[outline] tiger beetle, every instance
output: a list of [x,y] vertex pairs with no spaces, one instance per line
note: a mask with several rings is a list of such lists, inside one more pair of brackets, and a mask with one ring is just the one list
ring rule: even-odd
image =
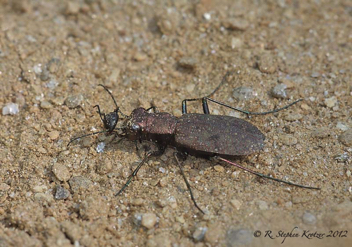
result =
[[[116,107],[114,111],[107,114],[101,113],[99,105],[95,105],[98,113],[104,125],[104,130],[84,135],[70,140],[69,145],[74,141],[84,137],[95,135],[101,133],[116,134],[114,135],[138,142],[147,141],[154,143],[158,149],[146,152],[144,157],[137,167],[128,178],[127,182],[123,186],[115,195],[117,196],[121,194],[131,182],[141,168],[151,156],[159,156],[163,154],[167,146],[175,147],[176,151],[174,155],[182,176],[190,194],[192,200],[196,208],[204,214],[203,210],[198,206],[192,192],[191,187],[185,175],[179,158],[189,155],[198,156],[207,158],[212,157],[230,164],[262,178],[270,179],[275,181],[302,188],[319,190],[321,188],[306,186],[279,179],[251,170],[228,160],[237,156],[248,155],[263,149],[265,136],[258,128],[245,120],[230,116],[218,115],[211,115],[209,111],[208,101],[212,102],[231,109],[249,115],[262,115],[271,114],[286,109],[303,100],[301,99],[297,100],[281,108],[265,112],[252,112],[239,109],[210,98],[227,80],[228,76],[233,73],[228,72],[223,78],[219,85],[207,96],[199,98],[186,99],[182,101],[182,117],[176,117],[169,113],[163,112],[156,112],[155,105],[147,109],[141,107],[134,109],[129,116],[122,113],[115,100],[112,94],[104,85],[100,84],[110,95]],[[192,113],[187,113],[187,102],[201,100],[204,114]],[[116,127],[119,120],[123,120],[122,127]]]

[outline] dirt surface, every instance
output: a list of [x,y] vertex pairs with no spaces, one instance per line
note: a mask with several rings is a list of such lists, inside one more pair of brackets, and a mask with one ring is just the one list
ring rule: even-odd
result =
[[[352,1],[210,1],[149,1],[87,0],[83,1],[0,0],[0,105],[2,109],[0,131],[0,246],[282,246],[352,246],[352,164]],[[206,213],[202,215],[193,204],[170,147],[161,157],[150,159],[125,191],[119,196],[114,196],[141,160],[132,141],[114,139],[103,134],[81,139],[66,147],[71,138],[103,129],[103,125],[93,105],[99,104],[103,112],[113,111],[115,107],[110,97],[98,84],[104,84],[111,90],[122,112],[128,114],[137,107],[155,105],[160,110],[180,116],[182,99],[204,96],[213,90],[229,70],[235,73],[213,98],[238,108],[259,112],[279,108],[301,98],[305,100],[284,111],[270,115],[250,117],[211,103],[211,114],[229,115],[245,119],[259,128],[266,136],[264,149],[258,153],[233,159],[236,163],[271,176],[305,185],[319,187],[319,191],[299,188],[259,178],[223,162],[189,156],[183,165],[198,204]],[[189,103],[188,112],[202,112],[200,102]]]

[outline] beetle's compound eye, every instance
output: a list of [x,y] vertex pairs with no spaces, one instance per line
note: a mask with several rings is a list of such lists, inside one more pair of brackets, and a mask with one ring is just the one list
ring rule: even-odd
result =
[[141,129],[139,125],[134,123],[133,125],[132,123],[131,129],[135,132],[137,132]]

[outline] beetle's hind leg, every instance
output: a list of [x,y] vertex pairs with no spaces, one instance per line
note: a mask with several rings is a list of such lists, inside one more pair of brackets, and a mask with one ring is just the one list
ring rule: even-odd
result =
[[[208,106],[207,101],[210,101],[217,104],[231,109],[245,114],[248,115],[265,115],[275,113],[286,109],[299,102],[303,100],[304,99],[299,99],[283,107],[275,109],[270,111],[262,112],[252,112],[244,110],[234,107],[230,106],[226,104],[210,98],[209,97],[205,97],[203,98],[202,99],[203,109],[205,114],[209,114],[209,110]],[[208,112],[205,112],[206,111]]]
[[[185,175],[183,170],[182,165],[177,156],[177,155],[181,155],[180,154],[179,152],[175,152],[174,155],[175,158],[180,169],[181,173],[181,175],[182,175],[187,187],[190,193],[191,198],[195,206],[201,213],[205,214],[203,210],[198,206],[194,197],[192,191],[191,187]],[[182,158],[184,158],[183,156]]]
[[218,86],[209,94],[204,97],[198,98],[188,99],[184,99],[182,102],[182,114],[186,114],[187,112],[187,102],[194,101],[202,101],[203,109],[204,114],[209,114],[209,109],[206,100],[207,99],[217,92],[221,86],[227,82],[227,79],[229,75],[233,74],[233,72],[227,72],[223,78]]
[[265,115],[275,113],[286,109],[299,102],[303,100],[304,99],[299,99],[283,107],[275,109],[270,111],[262,112],[252,112],[233,107],[224,103],[218,101],[211,98],[210,97],[218,91],[221,86],[227,82],[227,79],[229,75],[233,74],[233,72],[227,72],[218,86],[209,94],[205,96],[200,98],[186,99],[182,101],[182,114],[187,114],[187,102],[194,101],[202,101],[203,113],[206,114],[210,114],[209,108],[208,105],[208,101],[212,102],[217,104],[228,108],[245,114],[248,115]]
[[250,169],[244,167],[228,160],[221,157],[217,157],[218,160],[221,160],[227,163],[239,168],[257,176],[261,178],[264,178],[274,180],[274,181],[284,183],[289,185],[298,187],[308,189],[320,190],[320,188],[316,187],[307,186],[299,184],[294,183],[280,179],[275,178],[258,172],[256,172]]

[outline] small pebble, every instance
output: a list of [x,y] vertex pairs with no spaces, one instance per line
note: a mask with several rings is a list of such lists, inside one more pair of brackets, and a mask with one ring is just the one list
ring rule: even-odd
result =
[[174,243],[172,243],[172,239],[169,233],[167,232],[161,232],[156,234],[151,238],[146,241],[146,247],[170,247],[181,246]]
[[290,146],[297,144],[298,140],[293,135],[287,134],[283,134],[279,136],[279,140],[285,145]]
[[107,201],[107,198],[104,196],[93,196],[85,195],[80,202],[78,206],[80,216],[85,220],[92,220],[97,219],[101,217],[106,217],[109,211],[110,205]]
[[232,37],[231,40],[231,45],[230,45],[232,49],[237,49],[242,47],[243,43],[241,39],[240,38]]
[[35,193],[39,193],[47,191],[47,186],[45,185],[38,185],[33,187],[33,192]]
[[141,213],[138,213],[134,214],[133,218],[133,222],[135,225],[139,227],[141,224],[142,219],[142,215]]
[[56,106],[60,106],[64,104],[65,103],[65,99],[62,97],[56,97],[52,99],[53,104],[58,105]]
[[246,19],[234,18],[229,18],[223,22],[223,26],[227,29],[235,31],[243,31],[247,29],[249,25],[248,21],[244,20]]
[[340,122],[339,121],[336,125],[336,129],[337,128],[343,131],[349,130],[348,129],[348,125],[344,123]]
[[6,191],[10,189],[11,187],[7,184],[2,182],[1,184],[0,182],[0,191]]
[[[50,79],[50,74],[47,68],[45,67],[44,67],[40,74],[40,76],[39,76],[42,81],[46,81]],[[47,87],[52,89],[52,87],[49,86]]]
[[93,144],[93,139],[88,137],[86,137],[82,139],[81,145],[82,147],[86,147],[87,148],[92,146]]
[[[8,195],[8,194],[2,191],[0,191],[0,202],[1,204],[5,202],[6,202]],[[2,211],[1,213],[1,208],[0,210],[0,215],[3,215]]]
[[204,19],[209,21],[210,19],[211,21],[211,13],[204,13],[203,16]]
[[186,88],[187,92],[191,93],[191,91],[192,93],[195,87],[195,84],[191,83],[190,83],[186,85]]
[[58,131],[52,131],[48,132],[48,135],[51,140],[56,140],[59,136],[60,132]]
[[170,20],[166,19],[160,19],[157,23],[157,24],[159,28],[162,33],[167,35],[168,34],[172,33],[175,28],[173,24]]
[[306,103],[302,103],[301,106],[301,108],[305,110],[310,111],[311,109]]
[[38,147],[37,151],[42,154],[46,154],[47,152],[47,150],[46,149],[42,147]]
[[339,141],[343,144],[348,147],[351,147],[352,145],[352,129],[349,129],[343,133],[339,136]]
[[57,87],[59,84],[55,79],[51,79],[46,85],[49,89],[53,89]]
[[238,100],[247,100],[252,98],[256,96],[256,94],[253,90],[252,88],[246,87],[238,87],[233,90],[233,97]]
[[36,75],[40,75],[38,74],[42,73],[42,64],[36,64],[38,65],[34,65],[33,70],[33,71]]
[[221,173],[224,173],[225,171],[224,167],[220,165],[216,165],[215,167],[214,165],[214,170]]
[[77,193],[81,191],[88,190],[93,184],[94,183],[90,180],[82,176],[77,176],[70,179],[69,182],[71,188],[74,193]]
[[303,116],[299,113],[297,113],[291,112],[293,113],[289,113],[285,114],[284,119],[287,121],[296,121],[302,119]]
[[98,143],[98,144],[96,148],[97,153],[100,153],[104,151],[106,145],[105,142],[102,142]]
[[[159,172],[164,173],[166,173],[166,169],[163,167],[159,167],[158,171],[159,169]],[[161,157],[165,157],[167,156],[163,156]]]
[[326,128],[316,128],[318,129],[314,129],[311,134],[313,136],[311,137],[321,138],[325,138],[329,136],[330,136],[330,130]]
[[258,66],[259,70],[263,73],[272,74],[276,72],[277,67],[276,63],[272,57],[267,55],[263,55],[258,62]]
[[70,172],[69,171],[66,166],[63,165],[59,163],[53,164],[52,171],[57,178],[58,179],[61,181],[65,182],[69,180],[71,176]]
[[97,173],[101,175],[103,175],[107,174],[112,170],[113,166],[111,161],[107,159],[103,162],[100,162],[97,167]]
[[34,195],[34,199],[37,201],[42,202],[49,202],[49,203],[53,201],[53,199],[52,194],[41,193],[37,193]]
[[207,228],[205,227],[197,227],[192,236],[193,236],[193,239],[197,242],[202,241],[204,238],[207,231]]
[[234,199],[230,201],[231,205],[238,210],[240,209],[242,204],[239,200],[235,199]]
[[182,224],[186,223],[185,222],[185,220],[183,216],[176,216],[175,219],[176,221]]
[[141,222],[142,226],[147,227],[145,228],[150,229],[154,227],[154,226],[157,222],[157,218],[155,214],[153,213],[146,213],[142,215],[142,220]]
[[237,246],[241,244],[244,245],[249,245],[253,240],[253,231],[245,229],[240,229],[236,230],[229,230],[226,235],[226,238],[227,246]]
[[325,105],[330,108],[332,108],[336,105],[337,101],[337,99],[334,95],[333,97],[328,98],[324,100]]
[[143,53],[138,52],[134,55],[133,59],[138,62],[139,62],[143,61],[147,59],[147,55]]
[[256,202],[257,205],[260,210],[267,210],[268,209],[268,205],[267,202],[260,200]]
[[119,80],[118,79],[120,75],[121,71],[119,70],[121,69],[115,68],[113,69],[112,70],[112,71],[109,77],[109,81],[111,82],[115,82]]
[[305,212],[303,215],[303,222],[306,224],[311,225],[315,225],[317,220],[315,215],[312,214],[308,212]]
[[60,69],[60,65],[61,63],[59,58],[52,58],[47,64],[46,66],[50,73],[54,73],[54,74]]
[[204,240],[208,243],[210,243],[212,246],[216,244],[221,238],[222,232],[222,228],[220,224],[218,223],[214,223],[212,224],[211,224],[205,234]]
[[79,94],[80,95],[75,95],[67,97],[64,103],[65,103],[65,106],[66,104],[68,108],[72,109],[77,107],[80,106],[83,100],[83,95]]
[[313,72],[311,75],[311,77],[316,78],[317,78],[321,75],[320,74],[319,72]]
[[179,65],[180,66],[186,69],[193,70],[195,70],[197,66],[198,61],[195,59],[191,57],[184,57],[180,59],[178,63]]
[[131,202],[131,205],[138,206],[140,206],[144,204],[144,200],[141,198],[137,198],[135,200],[134,198]]
[[284,84],[280,84],[276,85],[272,90],[271,93],[274,98],[279,98],[284,99],[288,97],[287,92],[286,93],[287,86]]
[[334,158],[336,160],[339,162],[343,163],[347,161],[348,161],[349,157],[348,153],[344,152],[346,153],[335,155]]
[[69,1],[71,2],[68,2],[66,6],[66,11],[64,12],[68,15],[74,15],[78,14],[80,9],[80,5],[79,3],[74,1]]
[[66,199],[70,196],[70,192],[66,189],[63,187],[59,185],[57,186],[56,187],[55,199],[58,200],[62,200]]
[[168,178],[166,177],[164,177],[160,179],[159,184],[161,187],[164,187],[168,185]]
[[[74,246],[77,247],[81,246],[81,243],[80,241],[82,239],[84,230],[79,225],[79,223],[74,223],[73,221],[69,221],[68,220],[61,222],[60,225],[61,230],[72,243],[74,243]],[[80,244],[76,244],[79,243],[80,243]]]
[[18,113],[19,112],[19,108],[18,104],[13,103],[9,103],[5,105],[2,109],[2,114],[5,115],[14,115]]
[[295,87],[295,83],[291,80],[287,78],[282,78],[282,77],[278,79],[279,83],[283,84],[288,88],[293,88]]
[[25,97],[20,93],[18,93],[16,94],[15,103],[18,104],[19,107],[24,107],[26,103]]

